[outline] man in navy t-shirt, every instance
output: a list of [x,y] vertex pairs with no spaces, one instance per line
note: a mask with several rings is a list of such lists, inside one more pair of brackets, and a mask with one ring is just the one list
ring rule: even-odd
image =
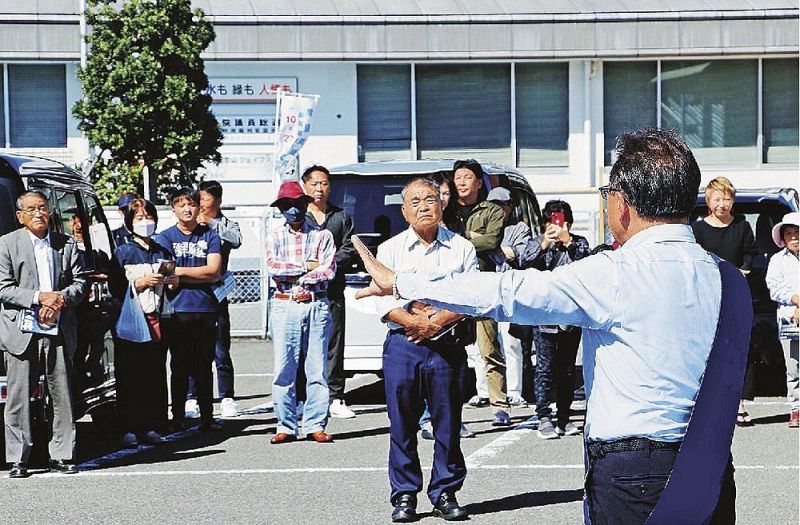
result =
[[217,430],[221,428],[213,419],[213,405],[212,364],[214,356],[218,302],[212,290],[212,284],[219,281],[222,264],[220,236],[206,225],[198,225],[199,198],[195,189],[183,188],[173,192],[170,200],[173,212],[178,220],[177,224],[159,234],[155,240],[170,252],[176,261],[176,273],[181,281],[178,290],[169,296],[175,313],[169,323],[166,337],[171,356],[171,402],[173,426],[177,429],[184,428],[184,409],[189,375],[194,376],[201,417],[201,430]]

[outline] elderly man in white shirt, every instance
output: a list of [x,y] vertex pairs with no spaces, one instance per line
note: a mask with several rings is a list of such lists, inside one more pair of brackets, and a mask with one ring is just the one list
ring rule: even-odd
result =
[[800,263],[798,256],[800,245],[798,232],[800,224],[800,212],[794,212],[785,215],[782,221],[774,226],[772,232],[773,242],[782,249],[771,257],[766,276],[766,281],[772,300],[778,304],[778,323],[781,330],[781,343],[783,347],[787,373],[787,392],[791,407],[789,427],[800,427],[800,374],[798,370],[798,334],[797,329],[800,318],[800,290]]
[[[465,340],[459,337],[460,329],[469,321],[463,320],[453,333],[441,335],[445,328],[459,322],[463,316],[430,305],[385,297],[379,299],[379,311],[389,330],[384,346],[383,365],[390,430],[389,473],[394,522],[416,521],[416,494],[422,490],[422,474],[417,448],[418,423],[427,401],[430,412],[434,438],[434,458],[428,495],[434,506],[434,513],[448,520],[465,519],[468,511],[458,505],[455,495],[462,485],[467,472],[460,445],[461,408],[466,367]],[[402,213],[411,227],[378,246],[378,259],[386,265],[408,272],[478,272],[478,265],[474,247],[470,242],[441,226],[442,209],[438,183],[425,179],[415,179],[407,184],[403,191]]]
[[[604,252],[549,272],[526,270],[476,276],[441,272],[424,276],[385,268],[369,256],[361,242],[354,243],[374,281],[358,297],[392,294],[399,298],[424,301],[468,315],[485,315],[522,324],[565,324],[583,327],[583,368],[588,402],[585,431],[587,442],[586,515],[594,525],[618,523],[633,524],[646,522],[662,497],[668,495],[666,514],[693,512],[687,522],[733,523],[735,519],[735,489],[730,446],[747,348],[736,343],[740,331],[748,331],[752,315],[749,292],[742,276],[729,264],[714,257],[697,244],[688,223],[700,182],[700,171],[690,149],[673,132],[643,130],[618,138],[618,155],[607,185],[599,190],[607,202],[609,228],[622,247],[614,252]],[[689,424],[695,406],[700,407],[701,379],[710,372],[722,378],[723,390],[718,390],[714,381],[704,390],[716,404],[701,417],[713,421],[711,435],[703,421],[693,426]],[[681,445],[689,428],[695,438],[688,448],[691,459],[709,458],[702,473],[690,468],[677,469]],[[714,359],[714,369],[705,367],[711,356],[717,358],[722,341],[728,361]],[[665,491],[678,471],[676,490]],[[721,339],[717,333],[718,321],[726,327]],[[722,301],[733,308],[721,310]]]
[[70,371],[77,340],[77,323],[75,309],[84,297],[86,289],[82,259],[75,241],[65,235],[49,230],[50,211],[46,195],[32,190],[17,198],[17,218],[23,228],[0,237],[0,350],[6,352],[8,395],[5,411],[5,435],[6,459],[11,465],[8,477],[23,478],[28,476],[28,462],[32,446],[31,417],[31,397],[41,372],[45,374],[53,407],[53,433],[49,444],[50,470],[66,474],[77,473],[77,468],[72,462],[75,444],[75,431],[70,388]]

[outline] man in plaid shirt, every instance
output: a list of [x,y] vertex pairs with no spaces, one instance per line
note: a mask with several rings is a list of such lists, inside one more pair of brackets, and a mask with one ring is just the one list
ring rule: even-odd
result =
[[332,321],[326,287],[335,275],[335,245],[331,233],[306,222],[307,203],[314,199],[305,194],[299,182],[289,180],[281,185],[277,199],[271,204],[280,210],[286,222],[268,235],[266,246],[267,269],[277,288],[271,305],[271,319],[275,374],[272,387],[274,409],[278,421],[276,434],[270,441],[274,444],[296,441],[299,435],[296,397],[296,382],[299,362],[304,361],[307,397],[303,414],[303,431],[307,439],[322,443],[332,442],[334,437],[324,432],[328,416],[329,395],[326,376],[326,359]]

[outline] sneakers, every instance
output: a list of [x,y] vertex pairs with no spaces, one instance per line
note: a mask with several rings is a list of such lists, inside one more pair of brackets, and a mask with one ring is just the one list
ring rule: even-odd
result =
[[128,448],[137,448],[139,443],[135,434],[130,432],[126,432],[122,437],[121,442],[122,445]]
[[330,405],[329,410],[330,416],[334,418],[345,419],[355,418],[356,414],[349,408],[347,406],[345,401],[341,399],[334,399]]
[[796,428],[800,426],[800,409],[796,408],[791,410],[790,420],[789,420],[788,426],[792,428]]
[[494,418],[492,422],[492,427],[506,427],[511,426],[511,421],[509,416],[507,412],[503,410],[497,410],[494,415]]
[[475,395],[467,401],[467,405],[474,408],[479,408],[489,406],[489,399]]
[[427,422],[421,425],[421,438],[428,440],[433,440],[434,438],[432,426],[431,422]]
[[559,434],[556,432],[555,427],[552,422],[549,418],[542,418],[540,421],[537,433],[539,438],[546,440],[557,439],[559,438]]
[[199,406],[196,399],[187,399],[185,403],[185,419],[196,419],[200,418],[200,413]]
[[236,418],[239,414],[238,406],[233,398],[223,398],[221,402],[221,418]]
[[578,435],[582,432],[577,426],[570,422],[562,427],[560,426],[556,426],[555,431],[559,436],[566,436],[564,435],[571,436]]
[[141,436],[141,442],[152,445],[156,445],[165,443],[166,441],[158,432],[150,430],[152,431],[148,431]]
[[507,397],[507,402],[510,407],[517,408],[525,408],[529,406],[525,399],[520,396],[516,395],[512,395]]
[[476,434],[472,431],[468,429],[468,427],[462,423],[460,430],[460,437],[463,438],[474,438]]

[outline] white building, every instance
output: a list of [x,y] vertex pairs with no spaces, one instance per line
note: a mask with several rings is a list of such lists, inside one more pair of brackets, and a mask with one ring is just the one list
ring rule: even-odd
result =
[[[542,202],[553,196],[564,196],[579,213],[585,230],[595,230],[601,205],[596,189],[606,181],[614,137],[622,131],[650,125],[675,128],[695,151],[706,181],[720,174],[729,177],[737,187],[798,186],[798,4],[788,0],[613,0],[599,3],[579,0],[389,0],[293,2],[285,0],[195,0],[214,24],[218,36],[204,57],[212,87],[216,85],[214,111],[226,131],[223,164],[212,173],[226,183],[226,201],[244,205],[263,205],[268,200],[274,103],[257,93],[264,86],[321,95],[312,137],[301,153],[301,166],[316,162],[331,166],[363,160],[474,157],[517,167],[529,177]],[[89,150],[69,109],[82,94],[76,76],[81,57],[80,0],[42,0],[0,4],[0,60],[3,64],[0,142],[8,150],[37,154],[76,164]]]

